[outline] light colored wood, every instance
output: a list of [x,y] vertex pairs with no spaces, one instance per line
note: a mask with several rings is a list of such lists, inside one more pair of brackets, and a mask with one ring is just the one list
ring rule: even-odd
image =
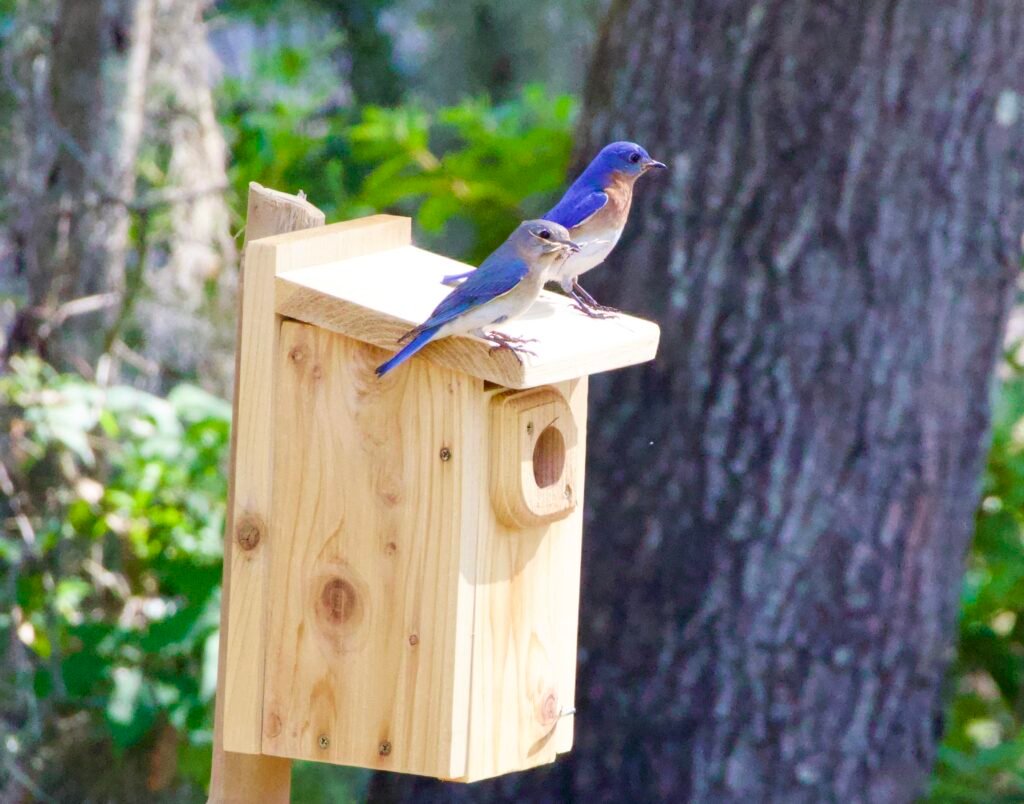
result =
[[[492,506],[481,508],[475,579],[476,597],[473,642],[472,682],[467,772],[459,781],[472,781],[548,763],[573,746],[573,715],[558,716],[574,708],[582,531],[582,507],[577,507],[565,520],[526,529],[511,529],[499,520]],[[576,443],[566,452],[579,488],[575,492],[583,499],[587,378],[561,383],[556,387],[568,402],[579,431]]]
[[[232,585],[232,538],[235,528],[235,469],[237,465],[239,406],[239,390],[241,379],[241,349],[236,349],[235,362],[232,428],[229,455],[229,488],[224,553],[217,690],[215,702],[215,718],[210,787],[208,801],[212,804],[222,804],[258,801],[282,804],[290,799],[290,761],[277,757],[227,752],[224,748],[224,720],[227,667],[227,648],[230,637],[229,613]],[[279,234],[297,229],[323,225],[325,215],[305,200],[265,188],[251,182],[248,200],[247,239],[252,235]],[[245,274],[240,278],[236,341],[241,344],[243,331]]]
[[267,188],[255,182],[250,182],[249,188],[245,240],[249,242],[272,236],[325,226],[325,214],[309,202],[303,194],[293,195]]
[[385,356],[381,350],[309,325],[285,321],[278,350],[278,407],[291,413],[276,420],[275,499],[271,529],[283,551],[274,553],[267,594],[271,604],[267,648],[263,751],[269,754],[438,776],[462,775],[466,762],[474,589],[472,582],[481,496],[478,492],[485,470],[479,444],[483,422],[483,382],[424,362],[379,381],[372,369]]
[[577,430],[573,415],[561,394],[552,387],[502,393],[491,400],[490,494],[498,520],[513,528],[531,528],[565,518],[575,509],[577,498],[575,465],[571,455],[577,440]]
[[[464,266],[410,246],[410,220],[391,216],[375,217],[253,241],[247,249],[240,348],[232,493],[229,511],[235,540],[224,567],[231,581],[222,649],[223,746],[233,751],[339,763],[470,781],[545,764],[572,747],[575,687],[588,374],[653,358],[659,334],[656,324],[625,316],[595,322],[570,309],[567,301],[547,293],[523,319],[501,328],[510,334],[540,339],[524,365],[472,338],[448,339],[381,380],[373,372],[406,328],[422,319],[446,292],[439,278]],[[566,460],[554,441],[534,450],[550,424],[561,434]],[[551,385],[528,394],[508,391],[524,385]],[[513,493],[494,502],[494,484]]]
[[[400,336],[423,321],[451,289],[440,282],[443,276],[464,271],[470,266],[408,245],[348,259],[329,259],[331,226],[321,231],[300,235],[291,241],[297,248],[289,256],[289,273],[277,279],[276,302],[278,313],[394,351]],[[574,309],[569,298],[545,291],[525,316],[502,325],[499,330],[514,336],[537,340],[528,347],[536,356],[524,355],[521,363],[508,351],[493,352],[487,342],[469,336],[449,338],[428,345],[421,353],[423,359],[514,389],[533,388],[651,360],[656,352],[661,331],[655,323],[622,314],[606,319],[591,319]],[[362,226],[364,221],[353,221],[346,225]]]
[[267,528],[271,518],[274,471],[274,397],[277,381],[274,371],[280,320],[274,309],[274,277],[290,270],[298,258],[329,259],[363,256],[374,248],[390,248],[409,242],[409,220],[390,216],[373,216],[357,223],[337,224],[313,232],[331,230],[328,238],[311,237],[307,230],[248,242],[246,249],[241,331],[238,346],[241,363],[236,395],[238,402],[235,423],[238,432],[233,483],[232,532],[236,545],[249,544],[247,549],[232,549],[230,560],[233,592],[228,603],[229,628],[226,653],[227,677],[221,693],[225,700],[223,742],[226,751],[261,754],[266,643],[266,615],[273,601],[267,596],[266,575],[275,534]]

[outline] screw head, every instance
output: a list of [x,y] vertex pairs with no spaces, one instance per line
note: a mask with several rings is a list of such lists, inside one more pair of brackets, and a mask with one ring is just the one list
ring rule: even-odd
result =
[[442,447],[439,454],[440,459],[444,462],[446,462],[450,460],[452,456],[452,450],[448,447]]
[[526,430],[528,435],[532,435],[534,431],[534,425],[532,421],[528,422],[526,426]]
[[409,644],[412,646],[416,646],[419,642],[419,638],[417,634],[411,634],[408,639]]
[[380,743],[379,748],[379,756],[387,756],[391,753],[392,747],[390,741],[385,740]]
[[572,490],[571,486],[567,484],[564,490],[564,496],[566,500],[570,500],[572,497]]
[[326,735],[320,735],[318,739],[318,744],[321,749],[327,749],[330,744],[330,738]]

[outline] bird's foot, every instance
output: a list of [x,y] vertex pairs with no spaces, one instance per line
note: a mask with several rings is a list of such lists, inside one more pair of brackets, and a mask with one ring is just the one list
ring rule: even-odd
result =
[[590,306],[576,300],[573,307],[589,317],[595,319],[605,319],[614,318],[620,311],[614,308],[601,305]]
[[528,355],[536,357],[536,353],[530,350],[507,343],[504,342],[493,345],[488,352],[492,354],[499,351],[509,350],[521,366],[523,363],[522,355]]
[[498,332],[486,333],[485,337],[492,345],[489,351],[490,354],[504,350],[510,351],[520,364],[523,364],[522,354],[528,355],[536,357],[536,353],[530,350],[523,348],[523,344],[532,343],[536,342],[536,339],[514,337]]
[[521,338],[516,336],[512,336],[501,332],[494,331],[487,334],[487,339],[498,344],[521,345],[531,343],[536,343],[538,339],[532,338]]

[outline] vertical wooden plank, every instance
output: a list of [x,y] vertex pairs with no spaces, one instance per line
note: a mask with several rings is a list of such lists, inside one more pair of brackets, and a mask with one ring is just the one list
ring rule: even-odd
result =
[[[582,506],[564,519],[548,525],[516,530],[502,524],[488,504],[480,512],[469,736],[466,782],[552,762],[558,753],[571,749],[573,716],[560,717],[561,711],[574,706],[582,532]],[[575,446],[566,457],[574,462],[574,481],[581,486],[584,478],[587,380],[583,378],[554,385],[567,399],[579,429]],[[582,500],[582,486],[572,490]],[[488,459],[501,460],[503,456],[491,454]]]
[[261,240],[248,244],[244,272],[245,291],[242,301],[242,330],[238,348],[241,358],[239,382],[236,392],[236,458],[234,471],[230,566],[231,594],[227,602],[229,631],[220,638],[226,641],[226,682],[220,692],[225,701],[224,746],[229,752],[260,753],[260,726],[262,719],[264,620],[263,592],[265,560],[271,546],[268,524],[270,518],[273,469],[273,365],[278,325],[274,310],[275,249]]
[[[235,470],[237,465],[238,427],[238,404],[242,362],[241,351],[236,345],[232,426],[229,453],[229,487],[224,552],[218,674],[210,787],[208,801],[214,804],[256,801],[284,803],[290,798],[290,761],[279,758],[227,752],[224,748],[225,688],[227,673],[227,647],[230,631],[228,615],[231,597],[232,536],[234,529]],[[324,225],[325,215],[304,199],[264,188],[256,183],[251,183],[248,201],[246,240]],[[236,325],[236,344],[242,342],[245,277],[243,271],[238,288],[238,313]]]
[[476,520],[477,503],[465,498],[484,482],[476,443],[466,442],[465,418],[474,416],[483,395],[482,381],[423,361],[412,361],[400,371],[378,381],[372,370],[387,355],[385,351],[309,325],[285,321],[277,354],[279,407],[291,413],[276,420],[275,497],[271,528],[275,542],[266,594],[270,604],[262,751],[269,754],[439,776],[461,775],[465,770],[473,596],[471,579],[461,577],[475,550],[476,531],[462,527],[464,515]]

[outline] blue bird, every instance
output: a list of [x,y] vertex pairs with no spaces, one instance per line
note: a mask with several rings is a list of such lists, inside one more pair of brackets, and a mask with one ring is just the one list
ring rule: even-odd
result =
[[[651,158],[647,151],[636,143],[621,141],[607,145],[568,189],[561,199],[544,217],[565,227],[581,250],[557,265],[547,280],[558,282],[564,291],[573,298],[581,311],[593,317],[605,317],[601,311],[614,312],[613,308],[602,306],[578,284],[578,276],[601,264],[616,245],[628,219],[635,180],[652,168],[665,169],[665,164]],[[472,274],[459,274],[444,278],[446,285],[466,278]]]
[[447,336],[470,333],[491,342],[494,349],[510,349],[520,361],[521,344],[528,342],[488,329],[523,314],[538,297],[549,274],[560,262],[580,250],[563,226],[547,220],[532,220],[520,224],[500,247],[491,253],[477,269],[469,273],[466,280],[445,297],[426,320],[398,340],[406,345],[388,361],[376,368],[378,378],[398,366],[433,340]]

